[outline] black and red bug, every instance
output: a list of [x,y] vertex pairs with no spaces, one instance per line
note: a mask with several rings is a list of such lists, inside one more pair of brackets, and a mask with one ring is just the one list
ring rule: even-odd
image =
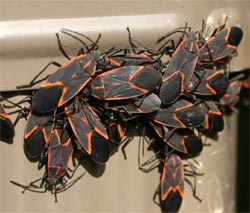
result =
[[[164,159],[160,182],[160,204],[163,212],[177,212],[181,206],[182,201],[184,197],[184,182],[187,181],[192,188],[194,198],[196,198],[199,202],[203,201],[196,195],[196,176],[204,175],[202,173],[198,173],[196,167],[190,163],[184,164],[180,156],[174,153],[169,153]],[[194,186],[187,177],[194,177]],[[191,169],[187,169],[188,166]]]
[[213,133],[218,132],[223,130],[224,128],[223,114],[222,113],[217,106],[214,101],[201,101],[197,106],[201,108],[205,115],[205,117],[204,121],[201,126],[210,133]]
[[206,70],[201,69],[197,69],[194,73],[187,86],[186,89],[187,92],[196,94],[197,95],[206,95],[204,96],[211,95],[223,95],[226,91],[229,84],[229,80],[227,76],[226,75],[214,70],[210,70],[206,69]]
[[47,176],[45,180],[46,182],[46,188],[51,188],[52,190],[56,189],[56,187],[62,180],[62,179],[66,174],[69,168],[70,162],[71,161],[74,149],[72,142],[72,132],[70,136],[66,128],[54,128],[52,133],[49,139],[49,144],[47,156],[47,166],[46,168],[47,172]]
[[35,111],[31,108],[30,113],[29,111],[26,127],[24,134],[24,150],[26,155],[30,158],[36,158],[41,157],[41,155],[45,148],[45,145],[49,143],[49,138],[52,131],[54,125],[53,122],[53,117],[54,113],[51,113],[41,114]]
[[184,195],[184,179],[185,181],[184,173],[184,169],[182,160],[179,156],[175,154],[170,154],[172,155],[167,156],[164,161],[164,165],[161,176],[160,185],[160,203],[162,208],[164,212],[177,212],[179,209],[181,205]]
[[[47,148],[47,152],[45,152],[43,158],[47,159],[46,160],[46,170],[42,178],[37,179],[26,186],[13,181],[10,182],[22,188],[25,190],[31,191],[33,192],[44,193],[49,190],[55,195],[55,202],[57,202],[57,193],[64,191],[70,187],[82,177],[84,173],[71,182],[68,182],[68,179],[73,177],[75,171],[73,171],[69,168],[72,158],[74,150],[73,143],[72,133],[68,132],[68,127],[65,125],[60,124],[53,129],[48,141]],[[40,160],[41,165],[39,166],[43,166],[43,159]],[[74,169],[75,170],[77,169],[77,165]],[[40,182],[40,185],[37,185],[38,182]]]
[[[43,70],[38,73],[28,85],[17,86],[18,89],[22,88],[31,87],[41,82],[40,87],[33,96],[32,101],[32,107],[37,111],[41,113],[45,113],[53,111],[58,107],[62,106],[66,103],[71,99],[84,88],[95,74],[96,72],[97,60],[99,57],[99,53],[97,50],[97,43],[100,39],[100,35],[95,42],[86,36],[82,34],[69,30],[64,29],[60,32],[72,37],[78,41],[83,44],[86,49],[87,53],[85,53],[82,47],[77,56],[72,58],[68,56],[61,43],[58,32],[56,35],[59,48],[63,55],[69,60],[62,65],[54,61],[47,64]],[[51,65],[55,65],[59,68],[52,74],[48,76],[43,79],[37,80],[37,78]],[[91,42],[91,47],[89,48],[81,39],[74,35],[74,34],[82,36]]]
[[127,129],[128,123],[122,120],[119,112],[113,110],[109,110],[103,107],[103,106],[98,99],[98,101],[94,100],[94,102],[90,101],[91,105],[91,109],[95,112],[100,119],[104,126],[108,135],[108,140],[110,148],[110,155],[117,151],[118,148],[121,144],[125,135]]
[[[18,122],[21,118],[27,118],[27,115],[29,111],[29,107],[22,106],[21,104],[25,103],[30,101],[29,97],[26,97],[16,103],[3,96],[0,95],[0,140],[4,141],[8,143],[12,143],[14,141],[12,141],[15,135],[15,127]],[[10,119],[9,115],[14,115],[12,114],[18,114],[13,122]],[[4,108],[15,108],[15,110],[6,112]],[[11,105],[2,104],[2,101],[4,101],[10,104]]]
[[222,105],[228,107],[232,107],[236,105],[239,102],[240,98],[240,93],[242,86],[242,84],[243,82],[239,80],[235,80],[231,82],[230,83],[226,91],[226,92],[219,100]]
[[162,107],[157,111],[153,113],[148,114],[147,117],[157,123],[168,126],[169,127],[179,128],[194,127],[201,125],[201,124],[204,120],[205,115],[204,114],[196,105],[190,102],[183,99],[179,99],[173,104],[167,107]]
[[155,124],[151,122],[151,124],[153,127],[157,135],[168,145],[175,150],[182,153],[186,154],[195,155],[201,153],[203,146],[202,140],[197,136],[195,134],[191,129],[187,128],[185,128],[171,129],[165,126]]
[[193,74],[194,69],[196,65],[198,58],[198,47],[196,43],[196,37],[194,32],[190,32],[184,40],[180,44],[175,51],[166,70],[164,72],[162,83],[161,88],[160,86],[159,96],[163,104],[170,104],[177,100],[184,90]]
[[104,125],[98,116],[91,107],[81,103],[75,99],[70,103],[65,106],[65,111],[71,127],[77,140],[77,142],[87,155],[97,163],[105,163],[109,159],[110,153],[108,141],[108,135]]
[[33,96],[32,105],[37,112],[43,113],[52,111],[68,102],[71,99],[85,87],[91,79],[91,77],[95,74],[97,62],[96,61],[96,52],[91,52],[93,53],[83,54],[71,59],[61,66],[55,73],[50,76],[44,81],[42,83],[40,87]]
[[[250,100],[250,70],[248,69],[242,69],[244,70],[236,71],[229,73],[229,77],[231,85],[228,89],[227,93],[229,93],[222,98],[222,103],[224,100],[224,105],[227,103],[232,102],[236,102],[231,105],[235,106],[237,104],[244,106],[249,106]],[[233,83],[231,83],[235,81],[239,81],[242,83],[237,82]],[[233,101],[233,96],[235,99],[235,101]],[[238,93],[240,89],[240,93],[238,95]],[[237,100],[239,97],[239,103]],[[231,96],[231,101],[230,99]]]
[[15,133],[14,126],[7,113],[4,109],[0,103],[0,140],[7,141],[11,141],[14,137]]
[[229,27],[219,32],[207,40],[199,50],[199,61],[202,62],[214,62],[222,59],[226,57],[231,55],[236,52],[237,47],[241,41],[243,36],[243,32],[239,27],[233,26],[234,27]]
[[92,82],[92,91],[91,95],[99,99],[106,100],[119,100],[128,99],[144,95],[150,92],[160,85],[162,77],[161,73],[156,70],[152,68],[141,66],[127,66],[108,71],[101,74],[96,77]]

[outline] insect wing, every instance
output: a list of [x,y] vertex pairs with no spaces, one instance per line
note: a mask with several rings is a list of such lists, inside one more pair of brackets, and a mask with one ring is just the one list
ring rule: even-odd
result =
[[118,100],[127,99],[140,96],[146,94],[154,89],[161,84],[161,74],[153,68],[149,68],[141,66],[127,66],[108,71],[98,76],[94,79],[92,83],[93,87],[92,91],[92,95],[97,98],[107,100]]
[[112,109],[116,111],[125,112],[129,114],[148,113],[155,111],[160,109],[161,103],[160,99],[159,98],[156,94],[152,93],[151,93],[144,96],[140,99],[133,100],[133,99],[128,100],[124,100],[105,102],[108,103],[107,109]]
[[204,118],[204,113],[196,106],[190,102],[180,99],[173,104],[167,107],[161,107],[160,110],[156,111],[155,113],[151,113],[148,117],[157,123],[171,127],[176,127],[185,128],[188,126],[192,127],[193,126],[198,126],[203,122]]
[[97,126],[93,127],[90,123],[86,114],[84,110],[81,109],[80,111],[71,114],[69,110],[70,109],[69,105],[68,107],[65,107],[65,111],[68,111],[67,116],[71,127],[77,139],[77,141],[86,153],[94,160],[98,163],[104,163],[109,159],[110,153],[107,137],[107,132],[104,138],[102,134],[98,134],[99,130]]
[[49,112],[55,110],[57,106],[61,106],[71,99],[73,97],[80,91],[81,91],[95,73],[96,69],[96,62],[93,58],[91,54],[87,54],[85,55],[81,55],[77,57],[70,60],[63,65],[53,74],[46,80],[41,84],[41,86],[36,93],[33,98],[32,105],[36,111],[43,113],[44,112]]
[[48,143],[50,135],[52,131],[53,126],[52,119],[53,114],[52,113],[46,114],[42,114],[35,112],[32,108],[30,112],[29,111],[28,119],[24,135],[24,150],[26,155],[30,158],[36,158],[41,156],[41,154],[45,147],[45,144]]
[[104,125],[103,124],[98,116],[94,111],[89,105],[82,105],[84,112],[89,123],[95,131],[96,132],[100,135],[107,140],[108,140],[108,135]]
[[237,27],[228,27],[228,28],[218,33],[214,36],[209,39],[208,40],[200,49],[199,54],[199,60],[201,61],[208,62],[215,61],[216,61],[228,56],[234,52],[235,52],[237,47],[242,39],[243,35],[243,33],[241,29]]
[[189,92],[200,95],[223,95],[226,91],[229,84],[229,79],[223,74],[216,71],[210,70],[196,70],[193,75],[186,89]]
[[213,101],[206,101],[206,102],[199,104],[198,107],[199,107],[204,111],[205,117],[204,121],[202,125],[205,129],[211,132],[218,132],[223,130],[224,128],[224,123],[222,113],[217,106]]
[[[163,104],[169,104],[175,101],[184,90],[189,81],[192,76],[195,67],[198,59],[198,48],[196,42],[196,37],[193,31],[188,34],[188,35],[177,48],[174,53],[169,64],[167,69],[164,74],[163,78],[163,82],[160,89],[159,96]],[[167,82],[171,80],[171,83]]]

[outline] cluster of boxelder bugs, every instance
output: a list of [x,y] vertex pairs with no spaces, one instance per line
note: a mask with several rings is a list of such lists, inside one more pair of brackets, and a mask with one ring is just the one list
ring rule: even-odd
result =
[[[223,113],[235,106],[239,101],[242,88],[249,89],[249,70],[235,74],[229,73],[228,68],[229,61],[237,54],[237,48],[243,36],[242,30],[236,26],[230,27],[223,26],[215,30],[213,34],[206,40],[202,31],[193,32],[187,25],[176,29],[160,37],[156,42],[161,46],[155,50],[147,48],[132,38],[128,28],[130,47],[120,49],[112,48],[103,52],[97,48],[101,35],[95,41],[84,35],[64,28],[56,35],[60,51],[68,60],[62,65],[56,62],[50,62],[29,84],[18,86],[16,89],[31,88],[41,82],[40,88],[33,90],[33,94],[27,97],[18,103],[13,103],[2,97],[2,99],[19,108],[19,118],[24,116],[27,120],[24,136],[24,151],[29,159],[39,159],[39,167],[45,166],[44,176],[26,185],[10,181],[26,190],[37,192],[45,192],[49,190],[54,194],[64,191],[78,181],[83,174],[69,182],[79,164],[74,164],[75,168],[69,168],[75,151],[99,164],[105,164],[121,145],[125,156],[125,148],[131,140],[126,131],[131,124],[136,127],[141,138],[148,143],[148,150],[153,150],[154,156],[139,165],[140,169],[147,173],[157,167],[161,174],[160,183],[154,198],[155,203],[159,204],[164,212],[177,212],[181,205],[184,193],[184,181],[188,175],[194,177],[201,174],[197,172],[195,164],[184,164],[182,160],[201,154],[204,145],[200,136],[214,134],[223,130]],[[14,137],[14,126],[1,106],[1,139],[10,139]],[[82,45],[76,57],[70,58],[60,38],[62,34],[78,41]],[[58,66],[58,70],[42,79],[41,75],[51,65]],[[190,184],[193,188],[194,196],[199,200],[195,193],[195,182]],[[172,39],[172,35],[181,35],[177,41]],[[22,102],[29,102],[29,107],[22,107]]]

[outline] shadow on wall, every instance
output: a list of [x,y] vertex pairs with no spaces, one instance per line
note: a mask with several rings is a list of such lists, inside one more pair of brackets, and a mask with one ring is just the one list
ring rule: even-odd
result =
[[237,174],[237,212],[249,212],[249,141],[249,117],[250,115],[249,106],[241,106],[239,110],[238,127],[238,141],[237,160],[238,164],[237,169],[238,169]]

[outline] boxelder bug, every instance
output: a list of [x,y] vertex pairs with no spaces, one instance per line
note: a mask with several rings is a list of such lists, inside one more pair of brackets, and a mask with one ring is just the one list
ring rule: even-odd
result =
[[9,116],[3,108],[1,104],[0,106],[0,140],[7,141],[8,141],[12,140],[15,134],[15,132],[13,124],[9,118]]
[[240,104],[243,106],[249,106],[250,104],[250,70],[248,69],[246,69],[236,73],[235,74],[239,73],[237,74],[243,73],[243,77],[240,80],[242,83],[241,91],[239,97],[240,95]]
[[24,150],[26,154],[29,158],[36,158],[41,156],[41,154],[45,148],[45,144],[47,144],[54,125],[53,124],[53,117],[54,113],[41,114],[31,109],[29,113],[25,131],[24,134]]
[[[164,158],[163,167],[161,170],[161,176],[159,188],[157,188],[161,191],[157,190],[156,193],[159,191],[159,197],[160,203],[159,203],[161,207],[163,212],[178,212],[182,202],[184,195],[184,180],[191,186],[193,192],[193,196],[201,203],[201,199],[196,195],[196,176],[204,174],[196,172],[196,167],[190,163],[184,164],[182,160],[179,156],[174,153],[168,153],[166,157]],[[193,177],[195,182],[193,186],[187,176]],[[154,198],[154,202],[156,198],[157,194],[155,194]],[[187,169],[186,166],[189,166],[191,170]]]
[[223,95],[226,91],[229,84],[229,79],[223,74],[213,70],[209,70],[197,69],[199,70],[195,70],[195,71],[187,86],[186,91],[199,95]]
[[[10,182],[22,188],[25,190],[42,193],[48,190],[52,192],[55,196],[55,202],[57,202],[57,193],[64,191],[70,187],[80,179],[84,174],[84,173],[78,177],[74,180],[70,182],[65,177],[72,178],[78,166],[75,167],[73,171],[69,168],[70,161],[71,161],[74,149],[72,143],[73,141],[71,133],[69,133],[66,124],[62,128],[60,123],[56,125],[51,134],[49,140],[48,145],[48,149],[43,158],[46,158],[46,170],[43,177],[36,180],[32,182],[26,186],[13,181]],[[40,181],[41,181],[40,186],[35,184]],[[73,173],[70,176],[69,172]],[[39,162],[42,163],[43,159]]]
[[164,73],[161,88],[160,86],[159,96],[163,104],[170,104],[177,100],[178,98],[184,90],[193,74],[194,69],[196,65],[198,58],[198,48],[196,42],[196,37],[194,32],[190,32],[187,36],[176,49],[167,68]]
[[171,129],[165,126],[158,125],[151,122],[151,124],[159,137],[172,148],[175,150],[185,154],[195,155],[200,153],[202,151],[203,145],[201,139],[195,135],[193,131],[187,128],[185,128]]
[[104,126],[99,118],[95,112],[90,108],[92,107],[80,103],[76,98],[73,101],[65,106],[65,110],[71,127],[73,132],[77,139],[77,141],[87,155],[89,155],[95,162],[100,163],[105,163],[109,159],[110,153],[108,141],[108,135]]
[[182,128],[199,126],[204,120],[204,114],[197,106],[190,102],[182,99],[179,99],[173,104],[167,107],[162,107],[157,111],[153,113],[150,113],[150,114],[146,116],[157,123],[168,126],[169,127],[175,127]]
[[144,95],[153,90],[160,85],[162,78],[161,73],[152,68],[141,66],[127,66],[108,71],[101,74],[96,77],[92,82],[92,91],[91,95],[99,99],[108,100],[117,100],[128,99]]
[[184,169],[183,165],[182,160],[179,156],[175,154],[171,154],[171,155],[166,157],[164,161],[164,165],[161,177],[160,186],[160,203],[162,208],[164,212],[177,212],[181,206],[182,200],[184,196]]
[[67,102],[84,88],[91,79],[91,77],[95,74],[96,68],[96,59],[95,52],[87,54],[78,56],[72,59],[61,66],[58,70],[42,83],[40,87],[35,94],[32,101],[32,105],[36,111],[43,113],[52,111],[61,106]]
[[55,128],[52,133],[49,140],[49,146],[47,156],[47,175],[46,179],[47,187],[53,190],[56,189],[56,186],[61,180],[65,175],[69,167],[69,166],[73,153],[72,135],[70,136],[65,127],[65,129],[63,129]]
[[[22,103],[29,102],[29,98],[28,100],[27,97],[24,98],[20,101],[16,103],[15,103],[8,99],[0,95],[0,140],[1,140],[8,143],[12,143],[12,141],[15,135],[15,130],[14,128],[15,126],[21,118],[26,118],[29,111],[29,109],[30,108],[19,105]],[[16,117],[14,122],[11,121],[9,117],[10,114],[15,114],[18,113],[17,117]],[[18,108],[18,109],[7,113],[4,108]],[[2,104],[2,101],[5,101],[11,104],[12,105],[8,105]]]
[[197,105],[204,111],[205,117],[204,121],[202,125],[208,132],[212,133],[222,131],[224,127],[224,123],[222,113],[217,106],[213,101],[201,101],[201,103]]
[[243,33],[241,29],[237,27],[233,26],[235,27],[229,27],[219,32],[207,40],[204,44],[199,50],[199,61],[204,62],[212,62],[220,60],[236,52],[236,49],[242,39],[243,35]]
[[[232,104],[228,104],[233,106],[238,103],[237,99],[239,98],[240,100],[239,104],[245,106],[249,106],[250,100],[250,70],[248,69],[243,69],[245,70],[237,71],[229,73],[229,77],[231,85],[228,89],[227,94],[228,92],[227,96],[225,93],[225,97],[222,98],[222,102],[225,101],[224,105],[230,103],[228,102],[236,102]],[[239,81],[242,83],[237,82],[233,83],[235,81]],[[235,99],[235,101],[233,101],[233,96]],[[230,101],[230,97],[231,97],[231,101]],[[239,92],[240,89],[240,94]],[[241,87],[240,85],[241,83]]]
[[[36,92],[33,97],[32,101],[32,105],[37,112],[44,113],[52,111],[66,103],[71,99],[85,87],[95,73],[97,64],[96,60],[97,60],[99,56],[99,52],[94,50],[100,37],[100,35],[96,42],[81,34],[68,30],[62,30],[61,32],[66,34],[74,38],[82,43],[86,48],[88,52],[85,54],[80,54],[73,58],[71,60],[63,48],[58,34],[56,34],[59,47],[60,50],[66,58],[70,59],[70,60],[61,65],[56,62],[51,62],[33,79],[29,85],[23,85],[16,87],[19,88],[31,87],[34,85],[42,81],[40,88]],[[52,64],[60,67],[53,74],[43,80],[44,79],[36,81],[36,79]],[[69,33],[75,33],[82,36],[86,38],[92,42],[92,47],[89,49],[85,43],[74,35]]]
[[238,80],[235,80],[231,82],[230,83],[225,94],[219,99],[220,103],[224,106],[232,107],[236,105],[239,101],[240,99],[239,95],[242,87],[242,81]]

